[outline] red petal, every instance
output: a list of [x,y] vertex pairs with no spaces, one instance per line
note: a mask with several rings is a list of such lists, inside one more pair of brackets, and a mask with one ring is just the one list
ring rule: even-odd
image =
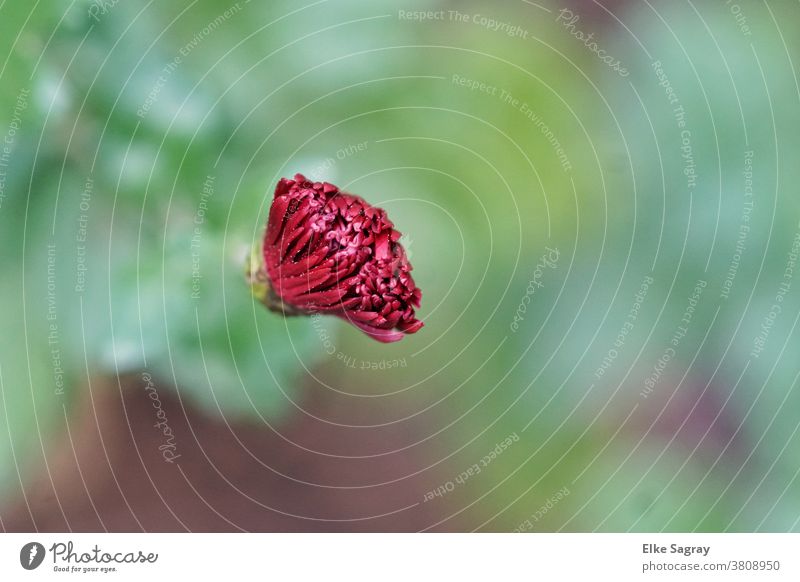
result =
[[398,331],[386,330],[373,327],[369,325],[356,322],[351,322],[357,327],[372,338],[383,343],[391,343],[399,341],[403,339],[405,335],[404,333]]
[[408,334],[412,334],[418,331],[424,326],[424,322],[419,320],[412,320],[412,321],[399,324],[397,327],[405,333]]

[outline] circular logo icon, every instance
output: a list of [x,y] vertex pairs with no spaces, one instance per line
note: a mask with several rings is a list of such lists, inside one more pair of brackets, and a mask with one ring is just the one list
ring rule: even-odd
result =
[[20,552],[20,562],[23,568],[27,570],[33,570],[40,566],[45,557],[45,549],[43,545],[37,542],[30,542],[23,546]]

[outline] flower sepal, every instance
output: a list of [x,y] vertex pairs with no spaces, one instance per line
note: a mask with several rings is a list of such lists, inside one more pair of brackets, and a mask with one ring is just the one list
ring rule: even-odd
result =
[[287,316],[295,316],[307,314],[283,302],[273,289],[266,271],[263,254],[260,245],[254,245],[251,250],[245,264],[245,279],[250,288],[252,296],[269,310]]

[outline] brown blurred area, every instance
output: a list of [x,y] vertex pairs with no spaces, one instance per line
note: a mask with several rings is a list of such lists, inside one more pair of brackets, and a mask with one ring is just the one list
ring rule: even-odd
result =
[[[303,411],[294,413],[279,427],[209,417],[173,391],[162,390],[161,401],[175,436],[176,452],[181,456],[171,463],[165,461],[159,449],[165,439],[154,426],[154,408],[137,375],[95,383],[91,392],[87,389],[71,415],[70,427],[47,452],[47,466],[24,482],[25,494],[0,507],[3,528],[9,532],[121,532],[350,531],[420,531],[444,518],[433,504],[421,504],[425,492],[435,485],[436,478],[424,469],[436,461],[426,457],[431,447],[408,445],[419,440],[411,421],[374,428],[346,428],[312,418],[335,418],[346,405],[349,418],[358,418],[360,398],[346,398],[319,387],[307,388]],[[403,450],[375,456],[376,451]]]

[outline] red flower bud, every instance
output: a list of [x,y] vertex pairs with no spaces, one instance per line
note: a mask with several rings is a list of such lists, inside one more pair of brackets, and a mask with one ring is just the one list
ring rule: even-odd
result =
[[293,179],[281,179],[277,186],[270,212],[263,245],[264,269],[268,288],[263,300],[268,307],[289,314],[327,313],[345,319],[378,341],[387,343],[401,340],[405,335],[417,332],[424,324],[416,318],[414,308],[420,306],[421,294],[411,275],[412,267],[399,240],[400,234],[382,209],[372,206],[359,197],[342,191],[332,184],[309,181],[298,173]]

